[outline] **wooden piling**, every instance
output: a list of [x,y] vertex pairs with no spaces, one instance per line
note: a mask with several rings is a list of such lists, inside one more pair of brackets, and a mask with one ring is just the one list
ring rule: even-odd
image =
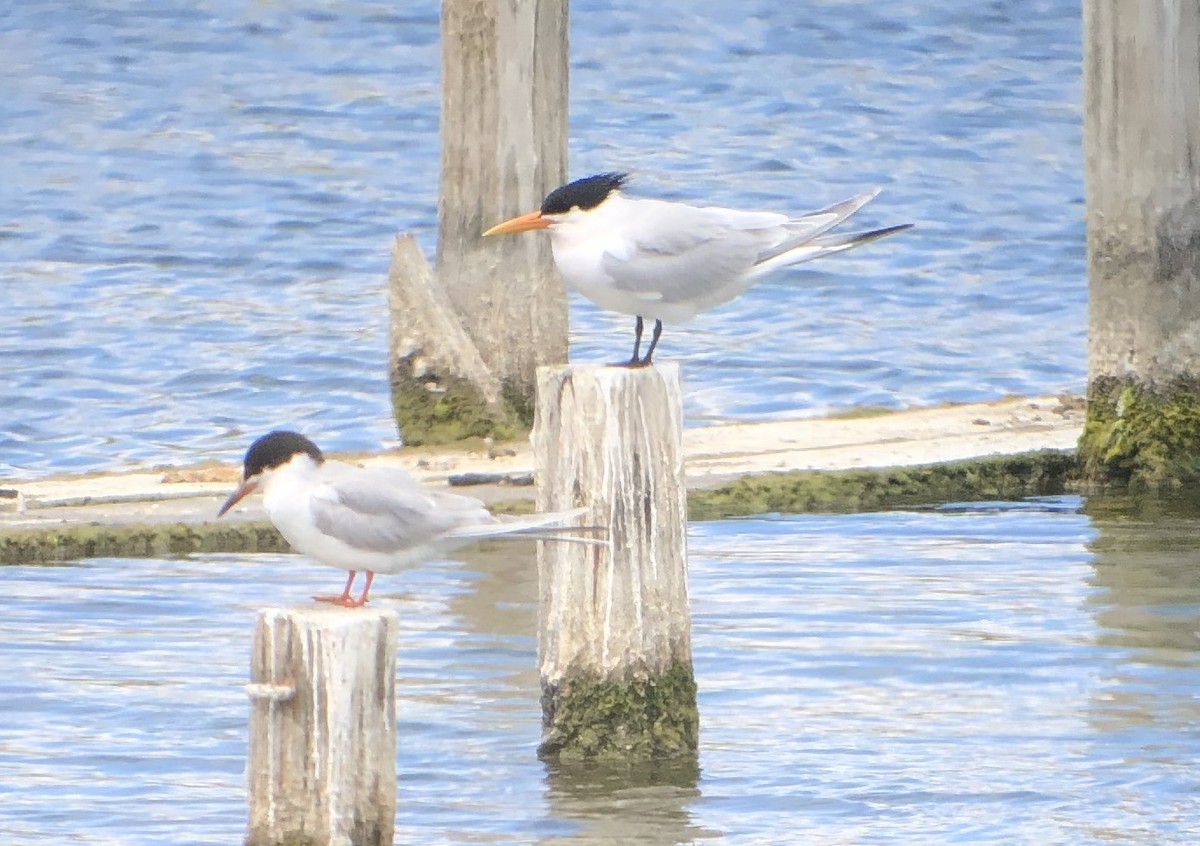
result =
[[247,846],[388,846],[393,843],[396,800],[395,661],[399,624],[396,612],[373,609],[273,608],[260,610],[254,638],[249,694],[252,700],[248,763],[249,815]]
[[1194,0],[1084,0],[1084,140],[1087,211],[1089,294],[1089,352],[1088,419],[1078,452],[1086,476],[1090,482],[1170,487],[1200,481],[1200,262],[1200,5]]
[[554,269],[547,237],[482,239],[482,232],[508,217],[538,208],[546,192],[566,181],[568,69],[566,0],[443,0],[441,20],[442,62],[441,157],[437,267],[431,271],[423,255],[398,243],[390,275],[390,374],[395,415],[402,438],[410,445],[449,442],[472,436],[510,438],[531,423],[536,366],[567,360],[567,304],[565,288]]
[[682,444],[682,407],[679,368],[670,364],[641,369],[588,366],[543,367],[538,371],[538,401],[533,440],[539,482],[538,509],[588,508],[587,522],[606,528],[610,546],[540,543],[538,650],[542,692],[543,734],[539,755],[554,759],[645,759],[696,751],[698,741],[698,715],[691,655],[686,552],[686,501]]

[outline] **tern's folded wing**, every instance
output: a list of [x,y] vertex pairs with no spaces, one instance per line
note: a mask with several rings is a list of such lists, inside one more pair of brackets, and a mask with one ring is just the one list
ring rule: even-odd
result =
[[396,487],[380,483],[366,474],[361,480],[343,480],[324,486],[313,495],[310,501],[315,524],[322,531],[357,549],[386,553],[394,553],[435,540],[464,520],[463,509],[452,507],[416,486]]
[[683,303],[705,300],[712,292],[730,284],[748,271],[761,253],[786,234],[781,226],[786,222],[785,216],[768,213],[746,213],[716,208],[697,208],[669,203],[640,206],[637,217],[628,224],[629,237],[622,243],[610,246],[603,257],[602,266],[616,288],[652,302]]

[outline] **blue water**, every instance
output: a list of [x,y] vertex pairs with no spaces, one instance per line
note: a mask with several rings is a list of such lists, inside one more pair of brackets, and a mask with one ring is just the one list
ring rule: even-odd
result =
[[[399,611],[397,843],[675,844],[976,844],[1054,846],[1195,844],[1200,838],[1200,575],[1194,541],[1200,529],[1197,517],[1144,521],[1089,518],[1068,498],[1017,508],[996,505],[936,512],[758,518],[693,524],[690,532],[693,645],[702,723],[698,760],[621,773],[550,768],[536,759],[541,717],[535,651],[536,578],[530,549],[473,556],[378,580],[372,603]],[[119,846],[240,843],[245,825],[246,682],[256,609],[340,588],[342,574],[291,556],[208,556],[177,560],[91,560],[74,566],[2,568],[6,600],[0,630],[0,842],[10,846],[74,843]]]
[[[240,456],[250,438],[273,426],[299,427],[329,449],[375,449],[397,443],[387,397],[385,277],[391,237],[410,230],[433,252],[437,201],[439,77],[437,2],[298,2],[29,0],[0,6],[0,405],[0,474],[12,476]],[[659,3],[648,0],[575,0],[571,10],[571,175],[628,169],[643,195],[800,212],[878,184],[886,190],[860,217],[863,227],[913,221],[917,229],[855,253],[777,275],[735,302],[665,334],[660,356],[684,362],[689,421],[816,415],[854,405],[904,406],[1083,388],[1085,299],[1080,137],[1080,9],[1066,0],[973,4],[918,0],[895,4],[842,0]],[[606,361],[627,353],[630,320],[572,301],[572,358]]]

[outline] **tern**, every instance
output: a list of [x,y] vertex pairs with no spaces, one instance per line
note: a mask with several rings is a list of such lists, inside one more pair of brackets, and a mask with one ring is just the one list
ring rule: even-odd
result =
[[[628,366],[649,366],[665,322],[684,322],[701,312],[733,300],[768,272],[850,249],[912,227],[908,224],[846,234],[825,234],[879,194],[879,188],[813,212],[794,217],[779,213],[696,206],[659,200],[627,198],[622,193],[628,174],[611,172],[580,179],[549,192],[539,210],[507,220],[482,233],[486,236],[548,229],[555,263],[568,284],[601,308],[635,316],[635,346]],[[655,319],[652,339],[644,357],[639,358],[644,319]]]
[[[221,507],[218,518],[256,489],[261,489],[266,515],[294,549],[323,564],[350,571],[342,594],[334,596],[318,596],[313,599],[346,607],[359,607],[366,604],[375,573],[394,574],[464,545],[487,538],[517,537],[598,542],[587,538],[559,536],[564,533],[588,531],[587,527],[554,526],[581,514],[584,509],[503,520],[491,514],[480,500],[461,495],[425,489],[403,469],[391,467],[364,468],[325,458],[321,450],[305,436],[292,431],[273,431],[255,440],[244,455],[242,480]],[[358,599],[351,598],[351,589],[359,570],[366,573],[365,584]]]

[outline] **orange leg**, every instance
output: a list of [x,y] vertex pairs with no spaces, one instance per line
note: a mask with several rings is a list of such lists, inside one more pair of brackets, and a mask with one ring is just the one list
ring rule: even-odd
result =
[[347,607],[362,607],[367,603],[369,591],[373,582],[374,574],[372,571],[366,571],[366,578],[365,585],[359,598],[358,601],[342,603]]
[[[357,575],[356,571],[349,571],[348,577],[342,594],[335,596],[331,595],[323,596],[314,596],[313,599],[318,602],[325,602],[344,606],[351,602],[350,597],[350,593],[351,587]],[[368,574],[368,588],[370,583],[370,574]]]

